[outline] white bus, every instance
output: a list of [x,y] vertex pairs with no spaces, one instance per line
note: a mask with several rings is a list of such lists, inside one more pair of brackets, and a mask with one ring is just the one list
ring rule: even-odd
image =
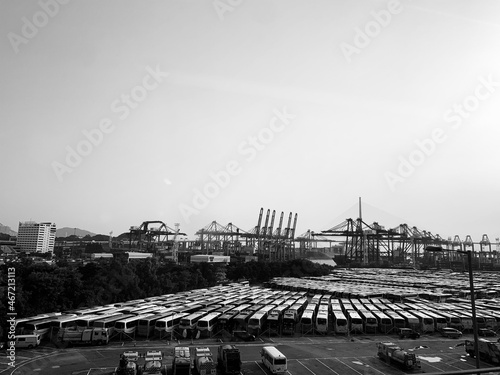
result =
[[420,331],[420,322],[418,318],[408,311],[403,310],[400,310],[396,311],[399,315],[405,319],[406,327],[411,329],[415,331]]
[[406,322],[405,324],[405,319],[396,312],[394,311],[388,310],[384,313],[392,320],[393,324],[393,325],[396,329],[397,332],[399,328],[405,328]]
[[197,323],[197,328],[200,333],[200,335],[210,336],[212,333],[218,321],[218,319],[221,314],[220,312],[212,312],[208,314],[199,319]]
[[264,366],[268,368],[271,373],[276,374],[283,374],[287,372],[287,359],[276,347],[272,346],[267,346],[262,348],[261,353],[262,362]]
[[137,335],[142,336],[149,337],[153,332],[155,328],[156,323],[159,319],[166,318],[174,314],[173,310],[157,314],[142,318],[138,322]]
[[44,319],[31,321],[28,321],[23,324],[24,325],[23,334],[32,334],[39,335],[41,339],[48,337],[51,328],[52,318],[48,318]]
[[203,312],[199,311],[184,317],[180,320],[179,327],[180,330],[192,330],[196,328],[197,323],[203,316],[207,315],[207,312]]
[[116,321],[115,326],[115,331],[120,334],[124,333],[128,335],[133,334],[135,335],[135,331],[137,330],[138,322],[139,320],[144,319],[150,316],[152,316],[155,314],[148,314],[146,315],[139,315],[130,317]]
[[76,327],[80,330],[82,330],[91,327],[93,321],[100,319],[102,319],[103,315],[92,314],[88,315],[80,315],[76,321]]
[[426,332],[433,333],[435,330],[434,323],[434,319],[423,311],[414,310],[410,310],[409,312],[419,319],[420,325],[420,329],[422,333],[428,333]]
[[82,316],[70,315],[64,315],[62,316],[54,317],[52,320],[51,325],[51,329],[56,330],[58,330],[70,328],[76,328],[77,324],[76,321]]
[[268,313],[269,312],[260,310],[251,315],[251,316],[248,321],[247,327],[247,331],[252,334],[256,335],[260,334],[265,327],[267,320]]
[[302,332],[309,330],[313,327],[314,319],[314,311],[312,310],[305,310],[302,314],[301,318],[300,319],[300,327]]
[[159,334],[161,339],[163,333],[172,333],[179,325],[181,319],[189,315],[188,313],[176,313],[172,315],[170,315],[170,316],[158,319],[155,324],[155,332],[156,330]]
[[447,319],[439,313],[433,311],[427,310],[423,310],[424,313],[430,317],[434,319],[434,324],[435,330],[439,331],[442,329],[447,327],[448,325]]
[[92,327],[95,328],[103,328],[108,330],[110,338],[114,332],[115,328],[115,324],[117,321],[125,319],[129,317],[134,317],[134,315],[132,314],[117,314],[119,315],[106,316],[102,316],[102,318],[94,321],[92,323]]
[[329,325],[328,312],[320,310],[317,315],[316,318],[316,330],[321,333],[327,333],[328,331]]
[[363,320],[356,310],[346,310],[346,315],[348,319],[349,326],[349,330],[350,332],[359,333],[363,333],[364,328],[363,325]]
[[389,332],[393,329],[394,325],[393,326],[393,321],[389,316],[382,312],[378,310],[376,311],[372,311],[372,313],[376,318],[377,319],[380,332],[384,333],[388,333]]
[[363,319],[364,327],[364,333],[376,333],[378,329],[378,322],[374,315],[369,311],[367,310],[359,310],[358,312],[362,319]]
[[334,332],[337,333],[347,334],[348,332],[348,322],[343,312],[337,310],[332,313],[334,319],[333,320]]

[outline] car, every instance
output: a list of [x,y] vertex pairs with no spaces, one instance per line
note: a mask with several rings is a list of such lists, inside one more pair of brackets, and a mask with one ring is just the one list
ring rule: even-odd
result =
[[399,333],[399,339],[406,338],[416,339],[420,337],[420,334],[417,332],[409,328],[400,328]]
[[462,332],[456,329],[448,327],[440,329],[440,332],[442,336],[450,338],[459,338],[462,336]]
[[496,334],[493,330],[485,328],[480,328],[478,331],[478,335],[488,337],[492,337],[496,336]]
[[233,336],[238,339],[245,341],[253,341],[255,340],[255,336],[251,334],[250,334],[246,331],[233,331]]

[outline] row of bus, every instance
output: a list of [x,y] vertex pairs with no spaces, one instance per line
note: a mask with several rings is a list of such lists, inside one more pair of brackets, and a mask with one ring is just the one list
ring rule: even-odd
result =
[[228,326],[233,321],[229,318],[225,324],[221,324],[224,320],[219,319],[231,315],[231,319],[239,312],[270,308],[269,302],[273,300],[274,294],[289,294],[264,288],[251,287],[237,283],[226,286],[156,297],[97,307],[41,315],[18,320],[16,330],[18,334],[39,334],[43,339],[61,330],[82,330],[88,328],[105,328],[109,330],[110,338],[117,334],[136,335],[148,337],[156,333],[161,336],[176,330],[182,332],[196,329],[203,333],[210,335],[218,324],[221,329]]
[[[223,330],[230,332],[242,329],[255,336],[266,332],[272,334],[317,333],[321,334],[376,333],[390,333],[401,328],[410,328],[418,332],[431,333],[445,327],[453,327],[463,331],[472,329],[472,315],[467,312],[471,309],[465,300],[452,303],[434,303],[418,298],[407,298],[405,302],[395,303],[383,298],[339,299],[327,294],[317,294],[309,295],[305,292],[278,290],[235,284],[160,296],[103,306],[43,315],[16,321],[18,334],[37,333],[43,338],[64,329],[79,330],[90,328],[108,328],[111,339],[117,335],[137,336],[149,338],[156,336],[162,338],[176,334],[186,337],[210,336]],[[489,309],[488,305],[479,303],[477,307],[477,320],[479,328],[488,328],[496,331],[500,329],[500,310]]]

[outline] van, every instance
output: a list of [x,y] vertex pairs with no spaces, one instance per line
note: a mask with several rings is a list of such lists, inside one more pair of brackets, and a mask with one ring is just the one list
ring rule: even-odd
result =
[[40,335],[36,334],[30,334],[28,335],[17,335],[15,339],[15,344],[16,348],[28,348],[30,349],[39,345],[41,340]]

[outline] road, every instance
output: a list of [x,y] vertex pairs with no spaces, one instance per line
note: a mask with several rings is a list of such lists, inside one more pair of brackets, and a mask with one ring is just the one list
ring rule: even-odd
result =
[[[288,362],[288,371],[290,375],[322,375],[327,374],[350,375],[390,375],[405,374],[403,370],[388,365],[376,356],[376,342],[381,341],[397,342],[401,346],[417,354],[421,361],[421,369],[409,373],[427,373],[476,368],[474,360],[466,355],[462,344],[465,338],[471,338],[466,335],[461,339],[446,339],[436,335],[426,336],[416,340],[397,340],[395,336],[364,335],[353,337],[336,336],[320,337],[297,337],[291,338],[279,337],[260,339],[250,343],[234,343],[240,348],[244,375],[259,375],[270,374],[261,366],[259,350],[263,345],[273,345],[286,355]],[[16,354],[16,364],[14,368],[8,366],[9,359],[4,354],[0,359],[0,374],[22,375],[26,374],[69,375],[85,375],[110,374],[118,364],[119,356],[124,350],[135,350],[141,353],[150,350],[161,350],[165,356],[165,363],[170,367],[174,345],[178,342],[154,341],[145,341],[114,343],[104,347],[85,347],[65,349],[59,349],[43,346],[33,350],[18,350]],[[196,340],[194,346],[208,346],[216,359],[217,342],[213,339]],[[190,341],[184,340],[180,345],[191,346]],[[485,363],[481,364],[485,367],[492,367]]]

